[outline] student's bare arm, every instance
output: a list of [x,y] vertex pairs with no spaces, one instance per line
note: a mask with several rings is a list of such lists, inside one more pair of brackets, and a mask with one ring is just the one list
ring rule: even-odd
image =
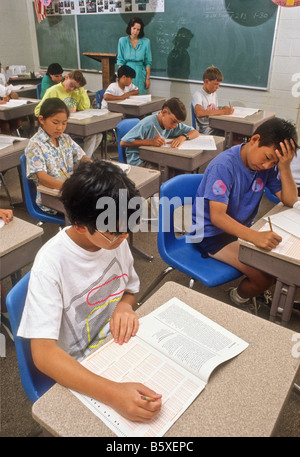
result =
[[138,88],[137,90],[133,90],[129,92],[124,93],[124,94],[119,96],[110,94],[104,94],[104,96],[103,98],[107,101],[113,101],[124,100],[130,97],[131,96],[140,94]]
[[165,143],[165,139],[158,135],[156,137],[147,139],[135,139],[134,141],[130,142],[125,142],[121,139],[120,145],[123,147],[131,147],[150,146],[154,146],[158,147],[164,145]]
[[220,202],[210,201],[209,205],[210,209],[210,216],[212,224],[225,232],[247,241],[251,242],[258,247],[263,249],[270,250],[274,248],[281,242],[282,238],[274,232],[270,231],[259,232],[245,226],[241,224],[227,214],[227,205]]
[[279,160],[278,164],[278,168],[280,173],[280,177],[282,185],[282,190],[275,195],[287,206],[292,207],[298,198],[298,190],[291,171],[290,165],[295,155],[295,145],[293,140],[285,140],[285,142],[280,144],[281,148],[281,151],[276,150],[276,153]]
[[40,171],[36,173],[38,180],[40,184],[50,188],[57,189],[61,189],[62,185],[63,185],[63,181],[61,181],[49,175],[44,171]]
[[[161,396],[139,383],[117,383],[97,375],[88,370],[77,361],[58,346],[56,340],[48,339],[31,339],[31,348],[33,360],[37,368],[42,372],[53,379],[61,385],[89,396],[112,407],[122,415],[128,419],[140,422],[146,422],[151,420],[159,411],[161,407]],[[151,402],[143,400],[143,396],[153,397],[155,401]]]
[[228,106],[225,106],[219,109],[212,110],[206,109],[202,109],[204,108],[200,105],[196,105],[194,109],[196,117],[201,118],[199,117],[204,117],[222,115],[228,115],[233,114],[234,110],[234,109]]

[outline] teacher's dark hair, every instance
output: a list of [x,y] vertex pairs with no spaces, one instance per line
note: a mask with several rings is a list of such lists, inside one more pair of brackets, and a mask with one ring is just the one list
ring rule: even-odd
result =
[[139,38],[143,38],[144,36],[144,24],[142,20],[138,17],[133,17],[129,22],[126,31],[126,32],[129,36],[131,33],[131,27],[134,26],[135,23],[137,23],[141,25],[141,28],[138,36]]

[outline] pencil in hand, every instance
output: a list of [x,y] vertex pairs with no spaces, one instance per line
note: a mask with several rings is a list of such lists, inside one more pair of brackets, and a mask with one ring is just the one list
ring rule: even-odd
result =
[[154,399],[154,398],[142,395],[141,398],[144,400],[151,402],[156,401],[156,399]]
[[63,169],[64,168],[60,168],[60,169],[67,179],[68,179],[69,176],[67,174]]
[[161,136],[157,129],[155,125],[153,125],[153,126],[157,133],[160,138]]
[[269,222],[270,231],[274,232],[273,231],[270,217],[268,217],[268,224]]

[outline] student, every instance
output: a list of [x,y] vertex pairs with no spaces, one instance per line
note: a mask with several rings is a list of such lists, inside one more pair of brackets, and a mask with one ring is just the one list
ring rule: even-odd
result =
[[[54,189],[61,189],[63,183],[67,176],[73,171],[75,166],[81,162],[86,161],[91,161],[80,147],[73,141],[69,135],[64,133],[66,127],[69,114],[69,110],[64,102],[58,98],[50,98],[45,100],[40,109],[40,114],[38,118],[40,125],[38,132],[31,138],[25,150],[27,178],[32,179],[36,184],[41,184]],[[41,199],[40,192],[37,192],[36,203],[43,211],[49,211],[49,209],[41,205]]]
[[298,190],[298,195],[300,198],[300,149],[298,149],[295,156],[293,160],[292,159],[291,168],[292,174],[297,186]]
[[41,84],[41,90],[40,97],[43,98],[47,89],[61,82],[62,80],[63,69],[59,63],[53,63],[48,66],[48,68],[46,74],[42,79]]
[[106,90],[103,99],[102,104],[100,108],[107,109],[107,101],[124,100],[128,98],[132,95],[138,95],[139,91],[138,87],[132,84],[132,79],[135,78],[136,73],[134,69],[126,65],[122,65],[118,70],[117,75],[117,81],[110,84]]
[[[64,76],[63,81],[49,88],[41,101],[35,109],[35,117],[39,116],[41,107],[46,99],[56,97],[64,101],[68,108],[70,113],[84,110],[90,108],[90,100],[84,88],[86,81],[82,73],[78,70],[75,70]],[[83,148],[88,157],[90,158],[101,142],[103,135],[100,133],[84,137]]]
[[198,124],[200,133],[213,135],[214,134],[222,134],[223,132],[209,127],[209,120],[208,116],[225,115],[233,114],[234,109],[228,106],[225,106],[221,108],[218,107],[218,99],[216,91],[217,91],[223,79],[222,73],[218,68],[211,66],[206,69],[203,75],[203,87],[193,95],[192,102],[194,109],[197,124]]
[[142,120],[134,127],[122,138],[120,143],[122,147],[126,147],[126,151],[127,163],[141,166],[146,165],[139,159],[139,147],[148,145],[155,146],[163,146],[168,138],[172,138],[171,147],[177,148],[185,141],[193,139],[200,135],[198,131],[182,123],[186,118],[186,109],[183,103],[177,98],[171,98],[165,102],[160,113],[151,115],[146,117]]
[[[0,84],[0,105],[3,105],[7,103],[11,99],[17,99],[19,98],[18,94],[14,91],[13,90],[13,86],[11,85],[7,86],[6,84]],[[0,120],[0,123],[1,133],[4,134],[10,135],[11,134],[21,126],[23,121],[22,119],[13,119],[8,121]]]
[[[265,231],[259,232],[251,229],[252,222],[257,213],[260,202],[266,186],[287,206],[291,207],[297,199],[297,189],[291,173],[290,165],[295,153],[297,135],[295,127],[291,124],[279,118],[274,118],[260,125],[248,143],[235,146],[225,151],[210,162],[195,196],[202,197],[193,204],[192,219],[200,241],[197,245],[203,257],[210,256],[235,267],[246,276],[240,283],[238,287],[230,289],[230,297],[234,304],[240,304],[248,302],[250,298],[258,296],[271,286],[274,279],[267,274],[241,263],[238,258],[239,250],[238,238],[251,242],[256,246],[268,251],[276,247],[283,239],[274,231]],[[204,199],[204,209],[200,210]],[[279,170],[274,169],[276,164]],[[198,238],[195,234],[195,243]]]
[[[132,213],[129,204],[130,199],[138,195],[134,185],[121,169],[111,163],[95,161],[90,163],[81,164],[70,178],[65,181],[62,190],[62,200],[72,225],[63,229],[43,246],[37,255],[32,268],[27,297],[18,335],[30,339],[33,361],[38,369],[62,385],[89,396],[112,407],[123,416],[135,421],[149,421],[159,412],[161,405],[161,396],[139,383],[128,382],[118,383],[94,374],[80,364],[79,360],[100,344],[110,331],[115,341],[119,344],[126,343],[138,330],[138,319],[133,309],[135,302],[135,295],[139,289],[139,280],[133,265],[133,258],[127,242],[128,233],[120,232],[117,224],[115,234],[104,230],[97,222],[106,211],[106,204],[101,205],[101,198],[110,199],[115,202],[117,216],[119,212],[119,204],[125,204],[127,211],[126,224]],[[146,401],[143,396],[153,397],[154,401]],[[120,197],[121,191],[127,195]]]

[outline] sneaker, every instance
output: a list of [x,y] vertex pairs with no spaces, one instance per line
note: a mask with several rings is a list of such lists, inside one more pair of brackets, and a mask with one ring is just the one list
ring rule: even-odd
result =
[[240,306],[249,302],[249,298],[244,298],[240,297],[237,291],[237,288],[231,287],[228,291],[229,297],[233,304]]
[[13,334],[10,323],[8,316],[8,313],[1,313],[1,323],[3,327],[4,327],[10,338],[11,338],[13,342],[14,340]]

